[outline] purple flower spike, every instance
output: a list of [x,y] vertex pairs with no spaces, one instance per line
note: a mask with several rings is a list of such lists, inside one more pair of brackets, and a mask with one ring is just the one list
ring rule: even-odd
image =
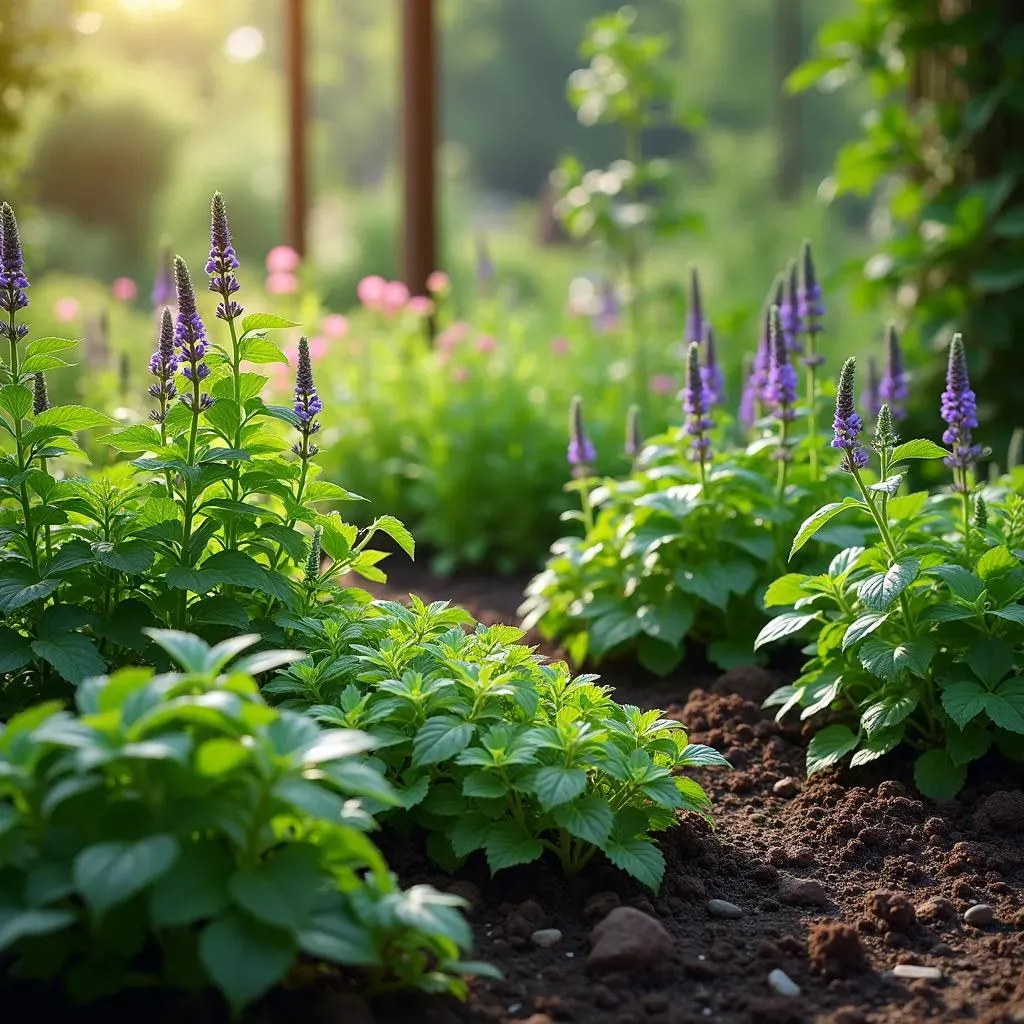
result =
[[873,358],[869,358],[868,365],[867,381],[862,393],[862,407],[869,418],[875,419],[878,415],[883,402],[880,396],[880,389],[881,385],[876,362]]
[[293,410],[299,421],[298,428],[303,440],[292,448],[302,459],[307,459],[317,454],[319,449],[314,445],[309,444],[309,438],[320,430],[320,425],[315,417],[322,412],[323,407],[314,382],[308,341],[307,337],[301,337],[299,341],[295,391],[295,399]]
[[686,318],[685,335],[685,341],[687,345],[694,342],[699,344],[704,340],[706,323],[703,313],[703,306],[699,275],[697,270],[694,266],[690,272],[689,295]]
[[[943,441],[952,451],[952,455],[944,460],[948,468],[966,472],[980,457],[982,450],[980,445],[972,443],[972,430],[978,427],[975,394],[970,385],[962,334],[956,333],[950,343],[946,390],[942,393],[941,414],[947,428],[943,435]],[[962,481],[956,486],[963,487]]]
[[151,295],[151,299],[155,310],[159,310],[173,303],[175,299],[175,291],[173,275],[173,252],[169,243],[164,242],[161,248],[154,285]]
[[868,453],[860,442],[859,438],[863,425],[860,415],[856,412],[854,390],[856,361],[852,357],[847,359],[842,368],[837,390],[835,415],[833,423],[834,437],[830,446],[846,453],[840,467],[849,472],[862,469],[868,464]]
[[581,397],[577,396],[572,399],[570,410],[570,439],[567,451],[567,460],[574,470],[585,474],[587,468],[597,460],[596,451],[586,432],[583,418]]
[[23,324],[13,324],[13,314],[28,306],[27,290],[29,283],[24,273],[23,255],[18,226],[13,210],[7,202],[0,205],[0,307],[12,315],[9,322],[3,325],[2,332],[12,343],[16,343],[28,333],[28,326]]
[[786,334],[782,327],[779,308],[772,306],[769,315],[769,342],[770,360],[766,398],[773,407],[776,418],[787,423],[795,419],[794,406],[796,402],[798,385],[797,373],[790,359]]
[[894,326],[890,324],[887,329],[886,338],[886,354],[884,370],[878,385],[878,395],[880,402],[888,404],[894,421],[898,422],[906,418],[906,402],[910,393],[905,374],[899,336]]
[[621,325],[621,313],[619,303],[613,285],[608,282],[603,282],[600,289],[598,310],[594,319],[594,328],[601,333],[606,333],[617,331]]
[[800,318],[802,331],[815,335],[822,330],[820,322],[825,312],[821,287],[816,275],[810,242],[804,241],[801,252],[801,271],[797,295],[798,314]]
[[158,379],[148,388],[148,395],[160,401],[161,409],[150,412],[150,417],[154,422],[162,423],[166,416],[166,406],[178,395],[174,379],[179,363],[175,350],[174,320],[169,308],[165,308],[162,317],[157,350],[150,359],[149,372]]
[[709,407],[720,404],[724,397],[724,380],[723,373],[717,358],[715,334],[711,325],[705,322],[704,327],[704,363],[701,369],[701,374]]
[[[183,374],[187,380],[200,382],[209,376],[210,370],[204,361],[207,348],[206,329],[198,312],[195,292],[187,267],[182,257],[175,257],[174,272],[178,312],[175,330],[174,345],[179,350]],[[213,403],[212,397],[204,394],[200,398],[200,409],[209,408]],[[194,395],[187,393],[181,396],[184,403],[191,409]]]
[[710,439],[705,435],[715,425],[709,414],[711,407],[710,396],[704,381],[700,358],[700,345],[692,341],[687,350],[686,384],[683,390],[683,403],[686,416],[685,432],[692,438],[690,456],[693,461],[705,462],[711,455]]
[[782,300],[779,306],[780,325],[784,334],[788,353],[798,355],[803,351],[800,341],[800,320],[798,308],[799,273],[796,261],[790,261],[783,279]]
[[45,375],[42,371],[36,371],[33,375],[33,414],[37,416],[43,412],[50,408],[48,393]]
[[241,315],[244,309],[230,297],[241,288],[234,273],[240,267],[232,242],[225,203],[222,194],[218,192],[213,195],[211,206],[211,244],[209,257],[205,269],[210,278],[209,290],[221,296],[215,315],[222,320],[230,321]]

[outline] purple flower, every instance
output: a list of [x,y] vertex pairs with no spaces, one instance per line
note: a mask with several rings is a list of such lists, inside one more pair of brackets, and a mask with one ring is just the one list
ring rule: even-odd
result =
[[711,325],[705,322],[704,327],[704,363],[701,369],[701,374],[704,385],[709,406],[719,405],[724,397],[724,380],[723,373],[717,358],[715,334]]
[[621,325],[621,315],[619,303],[613,285],[609,282],[603,282],[600,289],[598,310],[594,318],[594,327],[601,333],[606,333],[618,330]]
[[798,266],[796,261],[790,261],[783,279],[781,303],[779,305],[780,324],[785,337],[786,346],[789,353],[799,355],[802,350],[799,334],[800,330],[800,322],[797,296],[799,287],[798,274]]
[[792,421],[795,417],[794,406],[796,402],[798,383],[797,374],[790,359],[786,335],[781,325],[779,308],[772,306],[769,315],[769,348],[770,358],[766,399],[773,406],[776,418],[784,422]]
[[240,266],[233,246],[228,222],[225,202],[221,193],[215,192],[211,204],[211,244],[209,256],[205,269],[210,278],[209,290],[221,296],[215,315],[222,320],[230,321],[242,314],[242,307],[230,298],[240,287],[234,273]]
[[972,443],[972,430],[978,427],[975,394],[970,385],[962,336],[959,332],[953,336],[949,350],[946,388],[941,397],[941,417],[948,426],[943,435],[943,442],[952,449],[952,455],[944,460],[948,468],[966,472],[980,457],[982,450],[980,445]]
[[[178,311],[175,330],[174,345],[179,350],[183,376],[190,381],[200,382],[209,376],[210,370],[204,361],[207,348],[206,330],[197,308],[196,297],[187,266],[181,257],[175,257],[174,271]],[[200,408],[208,408],[214,403],[210,395],[202,395],[200,401]],[[193,395],[184,393],[182,400],[191,409],[193,402]]]
[[867,416],[871,418],[877,418],[879,412],[883,402],[880,396],[880,382],[875,358],[869,358],[868,365],[867,381],[863,390],[861,404]]
[[820,321],[824,314],[822,291],[816,275],[811,248],[809,241],[804,241],[801,252],[801,271],[797,294],[797,310],[801,329],[806,333],[814,335],[822,330]]
[[687,349],[686,384],[683,390],[683,404],[686,415],[685,432],[692,438],[690,456],[691,460],[705,462],[711,455],[710,439],[705,435],[715,425],[709,414],[711,407],[710,395],[704,381],[700,359],[700,345],[692,341]]
[[154,422],[162,423],[166,416],[166,405],[178,395],[174,379],[179,363],[175,350],[174,320],[169,308],[165,308],[162,317],[157,350],[150,359],[149,372],[158,379],[148,389],[148,394],[160,402],[160,410],[150,411],[150,417]]
[[630,406],[627,414],[625,452],[628,457],[632,459],[638,458],[643,448],[643,440],[641,427],[639,406],[634,404]]
[[307,337],[301,337],[299,341],[294,403],[293,410],[299,421],[298,428],[302,437],[301,444],[294,445],[292,450],[303,459],[307,459],[318,453],[318,447],[309,444],[309,437],[320,430],[320,425],[315,417],[322,412],[323,407],[314,382],[308,341]]
[[45,376],[42,371],[36,371],[33,375],[33,414],[37,416],[41,413],[47,410],[50,406]]
[[894,326],[890,324],[887,329],[886,338],[886,353],[884,370],[878,385],[877,393],[880,401],[889,404],[893,419],[898,422],[906,418],[906,409],[905,404],[909,395],[909,389],[905,375],[899,337]]
[[694,342],[699,344],[704,340],[706,323],[703,313],[703,307],[699,275],[695,266],[690,269],[689,295],[685,327],[685,341],[687,345]]
[[856,360],[852,357],[847,359],[842,368],[837,390],[835,414],[833,423],[834,437],[830,446],[846,453],[840,468],[850,472],[866,467],[868,460],[868,453],[860,442],[859,438],[863,425],[860,415],[856,412],[854,390]]
[[173,252],[168,242],[164,243],[161,248],[154,285],[151,295],[152,303],[155,309],[161,309],[171,304],[175,298],[175,291],[173,275]]
[[6,201],[0,207],[0,307],[11,314],[10,320],[3,325],[2,333],[14,344],[28,333],[28,326],[23,324],[13,324],[14,314],[29,305],[26,293],[29,283],[24,273],[22,248],[18,226],[13,210]]
[[783,292],[784,281],[782,276],[777,274],[764,309],[761,322],[761,332],[742,397],[740,409],[740,421],[751,427],[761,414],[761,407],[771,404],[769,389],[769,381],[771,361],[770,332],[771,309],[778,306]]
[[567,460],[574,470],[585,471],[587,467],[596,461],[596,451],[586,432],[583,420],[582,401],[579,396],[575,396],[572,400],[570,408],[570,439],[567,450]]

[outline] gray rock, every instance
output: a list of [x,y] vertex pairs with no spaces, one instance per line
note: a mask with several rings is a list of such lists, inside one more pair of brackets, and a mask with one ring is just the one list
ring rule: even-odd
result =
[[777,781],[772,788],[774,794],[786,799],[796,796],[799,791],[799,780],[793,777],[786,777]]
[[562,938],[562,933],[559,929],[553,928],[545,928],[533,932],[531,936],[531,940],[533,944],[541,948],[549,948],[557,944]]
[[725,919],[738,919],[744,916],[744,911],[738,906],[728,901],[717,899],[712,899],[707,902],[707,907],[708,911],[712,916]]
[[994,919],[994,910],[990,905],[984,904],[979,904],[969,908],[964,915],[964,921],[969,925],[976,927],[983,927],[992,923]]
[[798,985],[783,971],[779,969],[773,969],[768,976],[768,984],[779,996],[794,997],[799,996],[801,991]]
[[898,964],[893,969],[892,973],[894,977],[908,979],[933,980],[940,980],[942,976],[941,970],[934,967],[923,966],[908,964]]
[[778,895],[780,902],[790,905],[811,906],[827,906],[829,902],[827,894],[821,883],[813,879],[801,879],[781,874],[779,881],[779,888]]
[[614,909],[594,927],[590,936],[592,948],[587,960],[588,969],[599,974],[648,967],[671,957],[674,951],[674,941],[660,921],[634,908],[621,906]]

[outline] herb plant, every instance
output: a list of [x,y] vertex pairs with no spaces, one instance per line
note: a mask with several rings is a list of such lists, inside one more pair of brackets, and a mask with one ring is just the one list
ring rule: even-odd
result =
[[681,723],[629,706],[619,706],[593,676],[572,677],[564,664],[547,665],[519,641],[523,631],[507,626],[461,628],[472,623],[466,614],[439,602],[428,606],[414,598],[410,609],[395,603],[351,604],[344,616],[291,618],[284,623],[311,654],[268,683],[268,691],[326,723],[370,731],[378,740],[377,765],[394,785],[402,810],[387,812],[392,826],[427,830],[429,851],[449,869],[480,849],[494,872],[553,854],[568,874],[582,870],[598,853],[651,888],[659,886],[665,860],[649,834],[675,826],[677,810],[689,810],[709,819],[711,804],[698,783],[675,772],[684,767],[727,764],[712,748],[688,743]]
[[[768,700],[782,716],[799,706],[803,719],[826,713],[837,720],[816,732],[806,755],[809,775],[851,756],[852,766],[865,764],[904,744],[917,751],[915,781],[922,794],[938,799],[953,797],[964,785],[969,764],[994,746],[1010,757],[1024,760],[1024,685],[1018,673],[1024,661],[1024,568],[1020,543],[1023,509],[1017,494],[991,495],[991,502],[976,488],[973,467],[983,452],[971,435],[978,424],[962,338],[956,334],[950,347],[946,389],[942,395],[943,447],[922,439],[898,443],[891,406],[882,404],[871,444],[878,472],[870,473],[871,454],[861,441],[863,423],[854,402],[854,360],[847,360],[838,387],[832,446],[842,452],[841,463],[856,493],[822,507],[803,523],[792,544],[794,554],[835,517],[854,514],[871,526],[874,542],[844,549],[823,574],[788,573],[773,583],[766,596],[767,606],[787,609],[767,624],[757,640],[759,646],[810,629],[817,631],[801,675],[793,685],[781,688]],[[953,488],[947,494],[900,493],[910,460],[942,458],[953,473]]]
[[[238,300],[237,265],[223,198],[213,198],[207,275],[225,337],[222,344],[209,338],[186,262],[175,259],[176,315],[165,309],[150,369],[150,421],[117,428],[103,414],[83,406],[49,406],[43,374],[64,367],[73,342],[56,338],[30,339],[22,317],[28,301],[21,245],[13,211],[5,204],[0,221],[0,307],[7,313],[0,328],[8,350],[0,369],[0,426],[10,439],[0,461],[0,669],[5,675],[1,701],[9,709],[23,707],[36,696],[56,695],[105,669],[152,657],[146,627],[186,627],[213,641],[240,632],[264,632],[277,609],[300,609],[310,595],[302,578],[313,536],[333,563],[318,579],[319,590],[331,589],[348,570],[379,581],[381,553],[367,548],[376,531],[387,532],[411,554],[412,538],[393,516],[373,520],[361,534],[328,508],[358,496],[320,478],[315,456],[322,404],[313,380],[308,344],[300,342],[293,406],[268,406],[260,396],[268,378],[244,367],[288,362],[267,333],[295,325],[266,312],[244,315]],[[108,427],[100,441],[133,459],[87,478],[74,473],[79,431]]]
[[361,800],[385,807],[397,799],[381,773],[361,755],[375,744],[371,735],[348,729],[323,729],[306,716],[266,706],[252,676],[302,657],[300,652],[278,650],[241,656],[259,637],[237,636],[212,648],[190,634],[155,630],[149,636],[180,665],[180,671],[157,675],[149,668],[129,668],[85,682],[76,691],[76,713],[46,702],[16,716],[0,729],[0,952],[12,959],[16,978],[62,981],[75,999],[89,1000],[140,984],[194,990],[213,986],[236,1012],[288,977],[302,955],[356,971],[369,992],[400,985],[460,993],[474,966],[459,961],[471,938],[457,899],[423,886],[401,891],[367,832],[375,826]]

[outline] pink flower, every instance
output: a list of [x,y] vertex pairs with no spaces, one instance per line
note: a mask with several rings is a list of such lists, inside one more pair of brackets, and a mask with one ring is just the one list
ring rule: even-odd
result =
[[357,296],[359,301],[366,309],[377,310],[382,309],[384,294],[387,284],[384,278],[378,275],[371,275],[361,279],[357,287]]
[[308,343],[309,347],[310,355],[313,360],[318,360],[324,357],[328,350],[328,342],[323,336],[317,336],[309,339]]
[[138,287],[133,279],[126,277],[119,277],[113,282],[112,289],[112,293],[115,299],[124,302],[133,302],[138,293]]
[[491,335],[482,335],[475,341],[475,347],[478,352],[486,354],[492,352],[496,348],[497,344],[496,340]]
[[469,370],[464,366],[455,366],[452,371],[452,380],[456,383],[460,384],[465,383],[469,380]]
[[347,336],[349,329],[349,324],[348,320],[344,315],[338,314],[329,314],[323,318],[321,326],[322,332],[329,337],[339,338]]
[[297,293],[300,287],[298,278],[293,272],[272,272],[267,278],[265,283],[266,291],[272,295],[285,295]]
[[676,381],[671,375],[663,374],[657,374],[652,376],[649,383],[651,392],[656,395],[665,395],[670,394],[677,390],[677,385]]
[[430,316],[434,310],[434,303],[430,298],[423,296],[413,296],[409,301],[407,307],[409,312],[418,317],[425,318]]
[[551,340],[550,347],[552,354],[559,357],[564,356],[570,352],[570,343],[568,339],[564,337],[557,337]]
[[427,288],[432,294],[446,293],[450,288],[451,283],[449,277],[445,272],[439,270],[431,273],[428,277],[426,282]]
[[451,352],[463,341],[471,329],[469,324],[464,321],[455,321],[439,335],[437,339],[437,345],[440,350],[446,352]]
[[410,302],[410,295],[408,287],[401,281],[386,282],[382,296],[382,302],[384,310],[387,314],[392,315],[405,307]]
[[[298,357],[298,344],[283,346],[282,351],[287,359],[289,364],[294,366],[296,364]],[[272,365],[279,366],[283,364],[278,363]]]
[[286,274],[294,274],[300,266],[301,258],[297,251],[286,245],[279,245],[269,251],[266,258],[266,268],[269,275]]
[[61,322],[67,323],[78,319],[81,311],[81,304],[76,298],[68,296],[60,299],[55,302],[53,309],[53,314],[56,319]]

